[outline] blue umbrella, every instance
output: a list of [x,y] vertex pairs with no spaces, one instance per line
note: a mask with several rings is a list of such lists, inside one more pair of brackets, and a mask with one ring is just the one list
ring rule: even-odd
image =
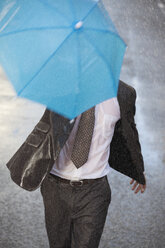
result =
[[114,26],[101,1],[97,0],[4,0],[0,2],[0,63],[4,69],[9,79],[12,83],[18,96],[26,98],[44,104],[50,109],[63,115],[71,119],[93,106],[105,100],[116,96],[117,92],[120,72],[126,46],[118,34]]

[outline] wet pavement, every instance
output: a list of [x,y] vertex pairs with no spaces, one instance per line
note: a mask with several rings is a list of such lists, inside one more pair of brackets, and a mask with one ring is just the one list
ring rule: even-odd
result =
[[[134,194],[131,189],[129,178],[111,169],[111,173],[108,176],[110,185],[112,192],[112,200],[110,205],[106,222],[99,248],[164,248],[165,240],[165,134],[164,130],[165,124],[165,102],[164,98],[165,86],[165,72],[164,68],[165,54],[165,1],[141,0],[137,1],[133,0],[103,0],[120,34],[128,45],[127,51],[124,62],[121,75],[121,79],[128,83],[136,88],[137,94],[136,122],[139,132],[145,164],[146,177],[147,181],[147,188],[144,194]],[[0,248],[49,248],[46,233],[44,226],[44,220],[42,200],[39,190],[32,192],[27,192],[21,189],[10,180],[9,172],[5,165],[10,158],[19,147],[37,122],[44,111],[44,107],[22,99],[18,99],[14,97],[14,92],[0,67]]]

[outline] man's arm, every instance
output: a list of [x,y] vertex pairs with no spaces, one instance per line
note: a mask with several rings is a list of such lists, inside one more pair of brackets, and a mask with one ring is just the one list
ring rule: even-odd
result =
[[[118,93],[118,99],[120,107],[121,114],[121,118],[116,124],[113,138],[111,142],[111,147],[110,152],[109,163],[112,168],[128,176],[134,180],[130,182],[132,184],[136,179],[136,183],[133,189],[137,186],[146,184],[144,173],[144,166],[143,157],[141,152],[141,148],[139,140],[139,137],[135,122],[134,117],[136,110],[135,105],[136,97],[136,93],[135,89],[120,81]],[[142,187],[145,189],[145,186]],[[142,186],[138,187],[141,188]]]
[[[139,192],[141,189],[141,193],[145,193],[144,192],[146,188],[146,179],[144,171],[144,163],[143,165],[143,173],[145,181],[145,184],[141,184],[137,181],[133,179],[130,182],[131,185],[133,185],[132,187],[132,191],[133,189],[135,194]],[[128,120],[132,123],[132,127],[137,138],[137,143],[139,147],[140,152],[141,150],[141,145],[140,145],[138,132],[136,128],[136,123],[135,125],[134,117],[136,112],[136,108],[135,103],[133,107],[134,109],[133,113],[134,112],[133,120]],[[136,92],[134,89],[135,99],[136,101]]]

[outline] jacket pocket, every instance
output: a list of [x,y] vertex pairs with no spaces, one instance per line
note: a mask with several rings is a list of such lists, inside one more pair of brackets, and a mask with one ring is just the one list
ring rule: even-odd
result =
[[32,132],[27,138],[25,142],[26,143],[29,145],[34,147],[37,148],[41,145],[42,142],[45,138],[45,136],[48,132],[50,128],[50,127],[51,126],[46,123],[40,121],[36,126]]

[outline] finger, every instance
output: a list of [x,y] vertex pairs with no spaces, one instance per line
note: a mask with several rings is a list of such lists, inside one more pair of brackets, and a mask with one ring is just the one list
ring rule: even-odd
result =
[[138,182],[136,181],[133,186],[132,189],[133,191],[135,189],[138,184]]
[[145,193],[144,192],[146,188],[146,183],[145,185],[141,185],[141,193]]
[[139,185],[136,189],[134,193],[136,193],[134,194],[138,193],[141,188],[141,185]]
[[130,182],[131,185],[134,181],[134,180],[133,178]]

